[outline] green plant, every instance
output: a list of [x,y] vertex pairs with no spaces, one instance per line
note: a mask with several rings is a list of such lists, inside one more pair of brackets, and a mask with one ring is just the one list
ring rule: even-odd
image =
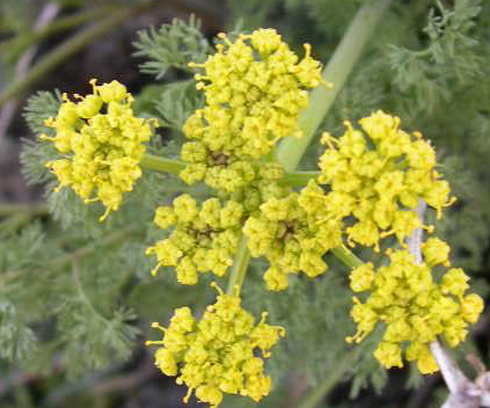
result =
[[[319,342],[304,348],[312,363],[307,369],[313,384],[326,376],[324,359],[333,367],[333,355],[344,356],[336,378],[351,371],[357,390],[370,378],[380,387],[385,372],[373,363],[372,353],[387,367],[401,365],[401,342],[415,342],[406,352],[410,360],[418,360],[422,373],[437,369],[426,346],[441,334],[454,346],[466,336],[467,322],[474,322],[483,305],[476,295],[464,295],[466,275],[453,267],[443,278],[432,281],[430,269],[446,262],[445,256],[434,260],[427,248],[425,265],[420,266],[401,248],[391,253],[391,266],[407,264],[407,275],[416,275],[428,285],[419,295],[415,290],[419,282],[398,282],[403,289],[409,288],[405,302],[414,307],[415,297],[434,299],[422,314],[430,317],[442,303],[453,310],[426,333],[412,332],[417,323],[384,313],[394,293],[374,293],[392,278],[386,265],[376,271],[360,258],[382,265],[385,248],[396,248],[424,224],[415,211],[420,198],[439,211],[451,203],[448,186],[435,168],[435,150],[416,133],[402,132],[397,118],[379,112],[367,117],[365,102],[353,103],[365,93],[366,79],[361,76],[375,67],[395,70],[388,78],[407,95],[397,100],[389,94],[379,98],[379,106],[398,107],[411,126],[413,109],[421,109],[427,99],[417,76],[393,46],[388,64],[368,59],[363,71],[357,63],[370,35],[390,1],[363,5],[320,78],[320,66],[308,53],[299,61],[272,30],[261,30],[229,40],[226,36],[217,37],[217,54],[211,57],[212,47],[199,35],[194,20],[187,26],[181,22],[140,36],[138,53],[151,59],[143,68],[160,79],[170,67],[187,70],[187,62],[193,61],[199,89],[204,90],[205,100],[193,89],[193,79],[159,88],[157,98],[148,90],[133,107],[142,117],[153,116],[174,135],[174,142],[164,146],[154,135],[145,154],[139,154],[128,173],[142,177],[133,188],[133,179],[114,205],[102,200],[108,209],[116,210],[123,196],[123,207],[101,224],[96,219],[102,214],[100,204],[84,205],[68,187],[54,193],[56,182],[45,166],[48,162],[62,185],[73,186],[81,179],[66,167],[59,171],[53,164],[62,159],[64,164],[88,146],[73,148],[78,133],[92,132],[98,115],[118,120],[117,110],[129,100],[125,89],[104,97],[103,86],[94,89],[93,97],[75,103],[44,92],[31,99],[26,116],[34,132],[47,134],[55,143],[56,149],[45,141],[27,143],[24,152],[25,171],[33,181],[49,182],[48,202],[52,215],[66,227],[61,244],[32,236],[33,226],[25,229],[28,238],[15,237],[15,251],[40,248],[34,256],[51,258],[49,262],[10,267],[17,283],[17,271],[48,266],[56,277],[57,287],[47,288],[40,282],[19,292],[10,287],[7,325],[23,327],[19,350],[30,350],[36,338],[25,324],[60,313],[56,320],[57,334],[38,343],[48,348],[51,340],[61,342],[68,367],[76,372],[127,357],[138,334],[133,323],[136,315],[119,304],[129,304],[146,320],[162,320],[171,309],[178,308],[156,354],[157,364],[165,373],[182,375],[180,380],[202,400],[218,405],[224,392],[247,395],[259,401],[271,387],[252,348],[267,350],[279,339],[280,330],[261,321],[257,326],[269,331],[270,343],[262,346],[246,308],[253,312],[269,310],[268,320],[286,327],[287,337],[279,341],[270,364],[276,379],[295,361],[294,353],[316,331]],[[214,321],[220,310],[241,314],[251,337],[236,336],[217,351],[221,363],[236,338],[250,342],[249,352],[240,361],[240,372],[211,371],[212,377],[224,379],[220,385],[184,370],[194,360],[211,358],[198,350],[193,336],[206,338],[206,332],[182,306],[198,309],[208,302],[209,270],[225,291],[214,308],[209,308],[201,322]],[[419,54],[432,69],[425,84],[443,68],[450,79],[464,68],[441,63],[460,47],[457,33],[466,35],[479,8],[474,4],[459,2],[453,11],[429,16],[429,51]],[[351,313],[359,326],[358,341],[373,330],[378,319],[389,324],[385,334],[378,328],[353,357],[343,339],[354,331],[347,315],[351,305],[345,271],[339,262],[352,268],[351,284],[353,291],[373,291],[376,307],[358,300]],[[327,149],[315,147],[314,139],[326,125],[338,134],[340,116],[361,117],[362,132],[349,123],[342,137],[323,136]],[[52,304],[43,311],[23,309],[23,295],[50,298]],[[148,245],[161,269],[153,280],[148,276],[152,262],[142,255]],[[258,88],[276,75],[279,87],[255,94],[249,83]],[[57,107],[73,110],[68,133]],[[320,171],[296,171],[303,157],[310,170],[320,154]],[[102,183],[111,182],[110,165],[104,157]],[[470,83],[478,78],[478,58],[471,61]],[[82,349],[89,356],[77,367],[70,363]],[[429,99],[431,108],[424,114],[437,116],[439,99]],[[84,199],[91,201],[94,190],[101,199],[100,186],[89,186]],[[330,375],[320,389],[320,398],[335,381]],[[276,55],[284,67],[271,74],[275,65],[268,60]],[[113,137],[121,137],[128,121],[120,121]],[[67,248],[76,248],[90,239],[98,242],[63,255]],[[265,296],[262,274],[269,289],[288,291]],[[154,228],[149,221],[156,206],[156,224],[167,232]],[[168,270],[175,267],[178,282],[195,287],[181,287]],[[256,362],[253,370],[241,365],[246,359]],[[305,401],[305,408],[318,402],[317,395]],[[432,242],[436,252],[446,250],[444,244]],[[226,337],[227,326],[212,334]],[[165,289],[165,302],[153,291]],[[357,257],[343,243],[355,244]],[[190,44],[182,41],[190,31],[193,35]],[[225,69],[239,68],[229,78]],[[429,217],[426,229],[437,222]],[[316,280],[310,283],[299,271]],[[417,316],[420,310],[401,313]],[[308,97],[304,90],[316,87]],[[385,340],[373,351],[383,334]],[[385,78],[374,80],[381,87]],[[395,233],[399,243],[389,239]],[[189,141],[176,134],[182,131]]]

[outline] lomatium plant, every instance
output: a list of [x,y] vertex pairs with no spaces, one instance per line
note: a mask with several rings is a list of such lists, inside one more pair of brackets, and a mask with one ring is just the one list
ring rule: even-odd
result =
[[[260,257],[264,291],[287,291],[292,279],[321,279],[328,271],[327,259],[336,257],[351,269],[349,277],[353,297],[351,315],[357,327],[355,334],[343,333],[348,343],[360,343],[379,327],[382,333],[373,355],[384,368],[404,366],[404,360],[414,361],[422,374],[438,371],[429,344],[440,339],[453,348],[467,337],[469,325],[476,322],[484,306],[481,298],[470,291],[468,277],[461,268],[450,266],[450,246],[437,237],[430,237],[422,244],[423,262],[416,262],[405,241],[419,228],[432,235],[445,209],[455,201],[430,141],[418,131],[403,130],[400,117],[377,109],[356,122],[344,121],[345,132],[338,138],[325,131],[321,136],[322,147],[317,171],[294,172],[287,161],[298,161],[305,149],[284,155],[285,145],[312,136],[299,119],[310,110],[310,90],[326,95],[340,85],[322,74],[322,64],[313,58],[309,43],[299,55],[291,50],[274,29],[259,29],[250,34],[218,35],[214,51],[201,61],[190,62],[187,68],[194,70],[195,87],[202,95],[203,104],[187,116],[181,130],[185,137],[178,160],[145,153],[149,139],[156,138],[157,119],[138,117],[133,110],[133,98],[119,81],[101,84],[91,81],[93,92],[86,96],[63,96],[57,115],[44,122],[55,134],[40,136],[44,142],[53,144],[58,158],[44,163],[60,182],[56,190],[71,189],[88,205],[100,201],[105,208],[101,222],[122,206],[145,168],[178,174],[186,185],[205,183],[207,198],[189,189],[155,209],[154,221],[161,234],[145,251],[155,264],[152,275],[168,274],[171,267],[181,285],[195,285],[211,272],[218,295],[215,303],[195,315],[188,306],[177,308],[166,326],[156,322],[151,325],[160,332],[156,340],[147,340],[147,346],[154,347],[156,367],[188,388],[186,403],[193,393],[197,399],[217,408],[226,393],[246,396],[257,402],[270,393],[273,382],[266,369],[267,359],[274,358],[274,347],[287,333],[278,321],[269,323],[266,310],[259,320],[242,306],[242,288],[246,285],[249,260]],[[416,209],[423,200],[436,214],[431,224],[421,219]],[[374,255],[363,262],[353,252]]]

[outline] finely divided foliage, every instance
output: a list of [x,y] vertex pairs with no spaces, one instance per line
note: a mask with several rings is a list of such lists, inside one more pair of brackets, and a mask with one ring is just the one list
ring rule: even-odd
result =
[[188,23],[175,19],[171,25],[163,25],[158,29],[154,27],[144,31],[140,31],[138,41],[134,43],[137,51],[134,55],[140,57],[144,57],[148,60],[140,65],[141,72],[153,75],[158,79],[162,79],[170,68],[178,68],[184,70],[189,70],[189,63],[193,61],[196,62],[203,62],[206,58],[209,51],[209,46],[207,41],[200,32],[200,22],[193,17],[191,17]]

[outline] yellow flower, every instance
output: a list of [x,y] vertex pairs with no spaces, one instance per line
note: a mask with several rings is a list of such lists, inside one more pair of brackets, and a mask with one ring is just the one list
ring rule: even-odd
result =
[[209,403],[211,407],[217,407],[221,402],[225,393],[247,396],[258,402],[271,391],[271,379],[264,374],[264,359],[270,356],[270,350],[285,333],[282,327],[265,324],[266,313],[264,313],[260,322],[255,325],[253,316],[241,307],[241,298],[232,294],[224,294],[218,287],[219,293],[216,303],[208,307],[201,319],[197,322],[192,316],[189,308],[177,309],[167,329],[156,323],[152,325],[164,333],[163,340],[148,341],[147,345],[160,345],[155,354],[155,364],[166,375],[177,376],[177,383],[186,385],[190,390],[184,400],[186,403],[195,389],[195,396],[201,401]]
[[378,346],[374,353],[374,355],[383,366],[387,368],[396,367],[403,367],[403,364],[401,356],[401,348],[399,344],[386,342],[381,342]]
[[198,282],[198,274],[211,271],[218,276],[223,276],[232,264],[232,258],[237,249],[244,211],[243,206],[235,201],[229,200],[223,206],[217,198],[209,199],[203,202],[200,209],[192,197],[186,193],[175,199],[172,207],[160,207],[156,210],[155,223],[162,228],[166,229],[173,226],[173,230],[167,238],[158,242],[147,249],[147,255],[156,254],[158,263],[151,273],[155,275],[161,266],[176,266],[177,278],[180,283],[192,286]]
[[[287,275],[302,272],[313,279],[327,270],[327,266],[322,257],[327,251],[341,244],[341,225],[335,221],[323,222],[325,209],[321,205],[324,196],[315,189],[321,189],[313,182],[299,193],[290,193],[286,198],[272,198],[261,205],[257,214],[248,218],[243,228],[243,232],[248,238],[248,246],[253,257],[265,256],[271,265],[264,275],[268,290],[285,290],[288,285]],[[318,194],[320,198],[320,204],[314,200]]]
[[[382,365],[388,368],[395,366],[402,367],[402,355],[404,351],[409,361],[416,361],[420,371],[425,374],[434,372],[438,369],[428,345],[442,335],[450,346],[454,347],[464,340],[468,331],[468,323],[475,323],[483,309],[483,301],[477,294],[465,295],[468,278],[460,268],[449,269],[443,277],[440,283],[434,282],[429,264],[417,264],[412,254],[406,250],[387,250],[390,264],[378,268],[376,272],[372,264],[368,263],[353,269],[350,276],[351,288],[357,292],[369,292],[364,303],[358,298],[354,298],[354,304],[350,313],[357,326],[356,335],[347,338],[348,342],[360,342],[375,329],[378,323],[382,323],[386,328],[383,335],[383,339],[374,355]],[[447,262],[449,248],[441,254],[430,258],[433,265]],[[433,246],[447,245],[438,240],[424,243],[423,248],[431,253]]]
[[462,303],[462,308],[461,313],[465,320],[471,323],[477,323],[478,319],[484,308],[484,303],[482,298],[476,294],[471,294],[464,297]]
[[[443,207],[450,205],[455,200],[449,197],[450,190],[448,184],[435,169],[436,165],[435,152],[429,142],[424,140],[419,132],[415,132],[411,135],[400,129],[400,119],[379,111],[359,120],[362,130],[355,129],[349,121],[345,123],[346,131],[339,139],[334,138],[327,133],[323,135],[322,142],[328,146],[319,163],[321,174],[318,181],[329,186],[331,190],[326,194],[329,202],[337,204],[331,206],[327,217],[334,219],[343,219],[354,216],[354,225],[347,226],[346,231],[349,244],[353,246],[357,243],[366,246],[373,246],[375,250],[379,250],[379,242],[382,238],[394,234],[401,243],[421,224],[415,210],[420,199],[424,200],[437,211],[439,217]],[[436,241],[427,243],[428,257],[434,257],[436,252]],[[437,248],[443,252],[447,249],[438,243]]]
[[468,284],[469,278],[464,272],[461,268],[452,268],[443,276],[442,283],[442,289],[444,293],[449,293],[456,296],[462,296],[464,292],[469,286]]
[[431,237],[423,244],[422,249],[423,254],[425,262],[430,266],[442,265],[446,266],[450,266],[449,258],[450,248],[448,244],[441,240],[437,238]]
[[206,106],[196,111],[186,122],[183,129],[186,137],[193,140],[183,145],[181,158],[190,164],[181,173],[182,180],[190,184],[201,181],[216,189],[230,193],[249,185],[255,179],[260,178],[260,165],[254,162],[267,154],[279,139],[290,136],[302,136],[297,121],[300,111],[308,105],[308,89],[318,86],[321,81],[321,65],[310,56],[311,46],[305,45],[306,55],[300,60],[273,29],[260,29],[249,35],[240,35],[234,43],[223,34],[219,35],[223,43],[216,45],[217,52],[208,58],[204,64],[190,64],[202,72],[195,75],[198,89],[204,90]]
[[416,342],[413,342],[407,347],[406,354],[408,361],[417,361],[417,366],[419,370],[422,374],[431,374],[439,370],[438,366],[432,354],[428,345]]
[[96,86],[96,81],[92,79],[93,94],[83,97],[75,95],[79,102],[70,101],[65,93],[56,118],[46,119],[46,125],[53,128],[56,134],[53,138],[42,134],[41,139],[51,141],[63,157],[45,164],[59,180],[58,190],[69,185],[86,203],[101,201],[106,208],[106,212],[100,219],[104,220],[111,211],[116,211],[120,206],[123,194],[132,190],[135,182],[141,175],[140,162],[146,148],[143,143],[149,140],[152,134],[151,126],[155,121],[135,117],[131,107],[134,98],[126,91],[125,86],[116,81]]
[[350,285],[351,289],[355,292],[360,292],[369,290],[372,286],[375,276],[374,267],[372,263],[366,263],[354,269],[353,270],[350,275]]

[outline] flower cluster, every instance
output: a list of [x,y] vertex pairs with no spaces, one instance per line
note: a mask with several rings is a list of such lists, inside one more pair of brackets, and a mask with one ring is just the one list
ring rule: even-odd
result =
[[281,179],[284,174],[284,169],[279,163],[272,161],[270,162],[254,163],[257,178],[248,184],[230,194],[225,194],[228,198],[242,203],[248,215],[249,214],[255,212],[261,204],[272,198],[280,198],[285,196],[291,192],[291,188],[281,184]]
[[264,375],[264,360],[258,356],[260,352],[264,358],[270,356],[270,350],[285,333],[282,327],[265,324],[266,313],[264,313],[260,322],[256,324],[253,316],[241,307],[241,299],[235,295],[220,293],[215,304],[208,307],[202,318],[198,321],[193,317],[189,308],[185,307],[177,309],[170,321],[169,327],[165,328],[154,322],[154,326],[165,333],[162,341],[150,341],[146,343],[160,345],[155,354],[156,364],[163,373],[170,376],[178,375],[177,383],[186,385],[189,391],[184,401],[188,400],[194,390],[197,398],[213,407],[217,407],[222,401],[223,393],[236,394],[249,397],[258,402],[270,392],[271,380],[269,376]]
[[46,164],[59,180],[59,188],[69,186],[87,203],[100,200],[106,208],[106,213],[101,217],[102,221],[110,212],[118,209],[121,203],[123,193],[132,190],[135,180],[141,176],[140,161],[145,151],[144,143],[150,139],[152,132],[149,120],[135,117],[131,107],[133,99],[124,86],[116,81],[97,86],[96,81],[92,79],[93,93],[85,97],[74,95],[80,101],[72,102],[65,93],[57,117],[46,119],[46,125],[55,129],[56,134],[53,138],[42,134],[42,139],[52,141],[63,158],[51,161]]
[[425,263],[417,264],[413,255],[406,250],[388,251],[390,262],[389,266],[381,266],[376,272],[371,262],[353,269],[350,276],[352,290],[356,292],[370,292],[364,304],[355,296],[351,315],[357,324],[357,331],[354,337],[348,337],[348,341],[360,342],[374,329],[378,322],[383,322],[386,326],[383,337],[374,354],[384,367],[402,367],[402,350],[408,361],[416,361],[420,372],[425,374],[437,371],[438,367],[429,349],[429,344],[442,335],[451,347],[454,347],[466,338],[469,323],[475,323],[483,309],[483,301],[477,294],[466,294],[469,279],[461,268],[450,268],[443,276],[439,284],[434,282],[431,269],[439,265],[448,265],[449,246],[441,241],[433,237],[423,245],[423,253],[425,257]]
[[313,182],[303,189],[300,194],[292,193],[282,199],[272,198],[261,205],[259,215],[250,217],[245,224],[243,231],[249,237],[248,245],[253,257],[265,256],[271,265],[263,275],[269,290],[282,290],[288,288],[288,274],[296,274],[301,271],[311,278],[318,276],[327,270],[327,266],[322,257],[326,252],[342,243],[341,232],[341,224],[335,220],[319,221],[323,216],[324,207],[320,206],[323,198],[322,189]]
[[318,182],[328,185],[331,190],[328,195],[339,205],[331,208],[331,217],[355,216],[356,222],[345,230],[351,246],[357,243],[367,246],[374,246],[378,251],[380,239],[394,233],[401,243],[422,223],[414,210],[421,198],[436,210],[439,218],[442,208],[451,204],[454,200],[449,198],[450,189],[448,184],[435,169],[436,165],[436,155],[430,143],[422,139],[422,135],[416,131],[411,135],[400,129],[400,119],[378,111],[367,117],[363,118],[359,122],[364,132],[354,129],[350,123],[346,121],[346,131],[342,137],[336,139],[324,133],[323,140],[329,147],[320,159],[321,175]]
[[267,154],[279,139],[289,136],[302,136],[297,121],[300,111],[308,105],[307,89],[315,87],[321,82],[320,64],[310,56],[310,46],[305,44],[306,56],[300,60],[273,29],[260,29],[249,35],[240,35],[233,44],[223,33],[221,37],[224,43],[217,45],[217,53],[209,57],[205,64],[193,66],[202,68],[204,73],[195,76],[198,81],[198,88],[205,91],[206,106],[196,111],[184,124],[185,136],[193,140],[182,147],[182,158],[190,164],[181,174],[182,179],[189,184],[203,180],[214,188],[230,192],[248,184],[257,177],[256,170],[251,162]]
[[[433,228],[422,225],[415,208],[422,199],[441,216],[442,209],[453,202],[448,184],[437,171],[435,151],[419,132],[407,133],[400,128],[400,119],[378,111],[360,120],[361,131],[347,121],[344,135],[337,139],[325,133],[322,140],[328,147],[321,157],[319,177],[297,192],[287,182],[282,165],[274,157],[274,145],[283,138],[303,136],[298,121],[300,113],[308,104],[308,91],[322,83],[320,63],[312,58],[310,46],[305,44],[305,56],[301,59],[291,51],[274,29],[260,29],[249,35],[239,35],[234,43],[222,33],[216,52],[202,64],[195,64],[197,88],[203,90],[206,104],[187,119],[182,131],[189,140],[182,145],[181,158],[187,163],[179,177],[188,184],[203,182],[215,190],[217,196],[199,204],[188,193],[176,197],[171,206],[161,206],[156,210],[155,224],[169,231],[166,237],[147,249],[147,254],[157,256],[153,276],[161,266],[175,267],[178,282],[187,285],[197,284],[200,273],[211,272],[220,277],[226,274],[240,245],[240,254],[246,241],[252,257],[264,256],[270,264],[263,277],[269,290],[287,289],[289,275],[303,273],[312,279],[328,269],[323,258],[328,251],[343,245],[344,235],[351,246],[359,244],[379,250],[380,239],[394,234],[401,244],[417,228]],[[355,297],[351,315],[357,325],[357,333],[347,341],[360,343],[379,323],[386,328],[374,356],[386,367],[402,366],[402,355],[416,363],[423,374],[438,370],[428,345],[441,335],[453,348],[466,338],[469,323],[475,323],[483,308],[483,300],[477,294],[467,294],[468,278],[461,268],[449,268],[440,281],[433,280],[432,267],[449,267],[449,245],[436,238],[430,238],[422,246],[425,262],[419,265],[407,250],[388,250],[389,264],[376,269],[370,262],[351,270],[351,290],[362,294]],[[265,324],[266,312],[259,322],[241,307],[239,292],[247,267],[248,255],[239,257],[230,285],[240,282],[234,294],[225,294],[220,290],[215,304],[208,307],[200,320],[195,319],[188,307],[177,308],[167,328],[154,323],[164,334],[162,340],[147,342],[159,346],[155,354],[156,364],[166,375],[177,376],[177,383],[189,387],[186,402],[194,391],[198,399],[217,408],[226,393],[247,396],[258,402],[271,391],[271,379],[264,374],[264,361],[270,350],[285,333],[284,328]],[[136,118],[132,110],[133,99],[124,86],[116,81],[98,86],[93,79],[93,94],[71,101],[65,94],[57,116],[45,122],[55,130],[55,137],[41,136],[53,142],[61,157],[46,164],[59,180],[59,188],[69,186],[86,202],[101,201],[107,210],[101,219],[119,208],[124,193],[132,190],[135,182],[141,175],[140,163],[152,131],[153,120]]]
[[158,242],[147,250],[147,254],[153,254],[157,255],[158,263],[152,274],[155,274],[161,266],[176,266],[177,278],[180,283],[188,285],[196,284],[198,280],[198,273],[211,271],[218,276],[223,276],[228,268],[232,263],[232,257],[237,249],[242,224],[243,206],[235,201],[229,200],[223,206],[217,198],[205,200],[199,208],[195,200],[187,194],[183,194],[175,199],[172,206],[163,206],[156,209],[155,222],[160,228],[167,229],[174,226],[173,230],[168,238]]

